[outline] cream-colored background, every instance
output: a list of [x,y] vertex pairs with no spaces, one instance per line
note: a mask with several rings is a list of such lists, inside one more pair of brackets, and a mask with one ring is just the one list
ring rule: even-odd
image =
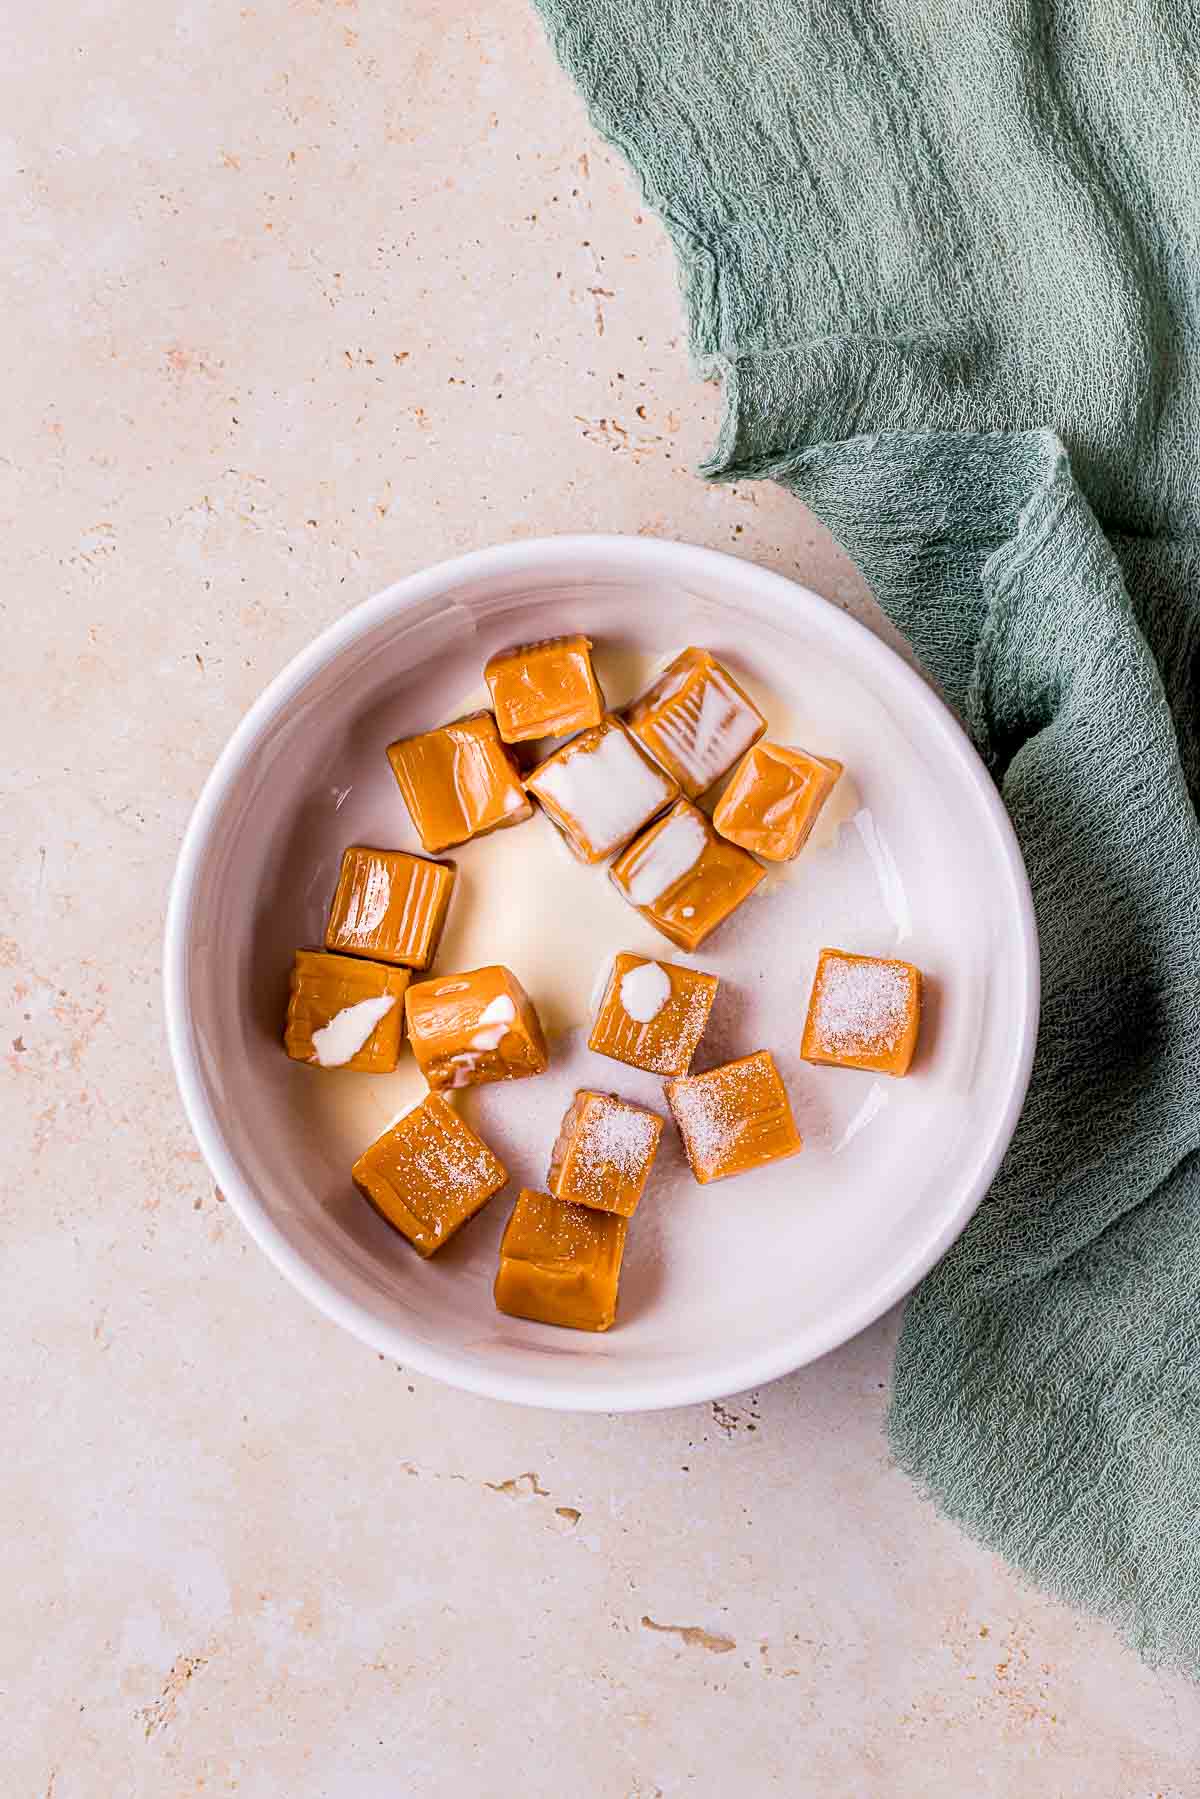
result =
[[2,448],[5,791],[0,881],[4,1075],[2,1792],[42,1799],[235,1794],[247,1799],[440,1795],[642,1799],[658,1794],[1135,1799],[1196,1794],[1200,1707],[1190,1684],[1148,1672],[1103,1629],[1035,1596],[938,1518],[888,1466],[880,1429],[895,1319],[796,1377],[719,1407],[612,1420],[530,1414],[459,1396],[383,1362],[310,1312],[250,1244],[213,1189],[182,1121],[160,1039],[159,924],[177,840],[207,767],[244,708],[291,654],[346,607],[420,564],[487,541],[560,530],[614,529],[688,538],[766,562],[861,610],[862,585],[799,506],[768,489],[708,490],[690,472],[712,435],[718,399],[689,375],[668,247],[614,157],[597,143],[521,0],[52,2],[6,13],[2,312],[10,361]]

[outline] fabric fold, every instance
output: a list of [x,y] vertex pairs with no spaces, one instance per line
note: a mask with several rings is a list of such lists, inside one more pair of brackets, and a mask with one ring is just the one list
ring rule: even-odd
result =
[[965,724],[1000,785],[1030,872],[1041,939],[1044,1001],[1028,1103],[997,1179],[969,1228],[906,1306],[887,1428],[897,1461],[949,1516],[1063,1599],[1108,1616],[1149,1659],[1200,1668],[1200,948],[1200,236],[1199,8],[1049,0],[965,12],[940,0],[828,0],[537,0],[559,57],[582,89],[596,127],[627,156],[676,245],[695,365],[724,381],[726,409],[709,479],[776,479],[824,519]]

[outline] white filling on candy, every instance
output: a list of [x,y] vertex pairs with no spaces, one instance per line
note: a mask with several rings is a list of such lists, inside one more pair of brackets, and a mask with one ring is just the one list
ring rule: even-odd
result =
[[695,866],[707,847],[707,835],[703,822],[691,812],[680,812],[669,816],[665,823],[641,849],[627,883],[628,896],[634,906],[651,906]]
[[340,1010],[326,1025],[313,1033],[312,1040],[317,1062],[324,1067],[342,1066],[362,1049],[380,1022],[396,1004],[395,995],[367,999]]
[[652,961],[640,965],[626,972],[622,978],[620,988],[621,1004],[627,1015],[638,1023],[649,1024],[670,1000],[672,990],[670,977],[660,965]]
[[607,730],[592,746],[561,756],[544,766],[531,784],[535,793],[546,795],[575,824],[597,853],[613,849],[627,840],[668,798],[671,790],[662,775],[650,766],[621,729]]
[[513,1000],[505,995],[500,995],[489,1004],[480,1015],[477,1026],[470,1039],[471,1047],[478,1051],[493,1051],[497,1049],[516,1017],[516,1009]]

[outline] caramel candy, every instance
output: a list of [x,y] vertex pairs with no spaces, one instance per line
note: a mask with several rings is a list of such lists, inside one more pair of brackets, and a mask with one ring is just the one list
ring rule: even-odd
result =
[[325,935],[325,948],[419,969],[429,967],[442,932],[455,877],[454,868],[403,852],[353,846],[345,851]]
[[808,839],[820,811],[842,771],[842,763],[793,748],[760,742],[746,753],[714,811],[713,822],[720,835],[771,862],[793,860]]
[[666,1084],[666,1094],[695,1179],[703,1185],[797,1154],[804,1145],[795,1125],[788,1096],[770,1051],[762,1051],[697,1075],[686,1076]]
[[663,1121],[656,1113],[628,1103],[610,1094],[580,1089],[564,1118],[552,1154],[548,1180],[550,1191],[558,1199],[626,1217],[632,1216],[643,1194],[663,1128]]
[[685,951],[692,951],[745,900],[763,878],[765,871],[748,853],[718,837],[706,815],[683,798],[670,811],[634,840],[610,868],[611,877],[629,902],[666,937]]
[[627,707],[624,715],[629,728],[678,782],[687,798],[694,799],[719,779],[766,730],[766,720],[734,679],[706,649],[687,647],[640,698]]
[[431,1256],[507,1182],[507,1171],[477,1135],[439,1094],[430,1093],[369,1147],[353,1166],[352,1180],[377,1211],[412,1243],[422,1256]]
[[504,1232],[494,1292],[496,1307],[506,1314],[543,1323],[593,1331],[607,1330],[614,1320],[620,1271],[628,1225],[623,1217],[558,1200],[538,1191],[522,1190]]
[[528,776],[525,783],[582,862],[595,863],[616,852],[647,823],[679,796],[678,784],[652,761],[615,716],[607,714],[601,723],[555,751]]
[[430,1087],[437,1092],[544,1073],[549,1061],[538,1014],[519,980],[507,968],[497,964],[466,973],[445,975],[411,986],[406,1003],[410,1041],[418,1063]]
[[437,729],[394,742],[386,753],[423,846],[433,854],[495,829],[518,823],[532,816],[532,807],[525,793],[513,759],[500,740],[492,713],[483,710]]
[[923,981],[919,970],[905,961],[868,957],[825,947],[820,952],[800,1052],[808,1062],[872,1071],[898,1077],[908,1073],[918,1039]]
[[591,664],[591,641],[584,635],[553,638],[511,648],[490,657],[483,672],[491,694],[498,732],[505,743],[516,743],[542,737],[562,736],[599,724],[605,704]]
[[666,962],[659,962],[623,952],[615,957],[609,981],[587,1044],[592,1051],[652,1073],[679,1075],[686,1073],[708,1020],[719,982],[716,976]]
[[284,1040],[290,1058],[322,1067],[339,1067],[370,1073],[389,1073],[397,1066],[403,1037],[404,995],[411,978],[409,970],[319,951],[297,950],[294,958]]

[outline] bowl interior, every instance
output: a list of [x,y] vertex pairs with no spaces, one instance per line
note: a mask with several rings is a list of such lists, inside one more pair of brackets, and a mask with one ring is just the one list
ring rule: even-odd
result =
[[[748,1387],[811,1358],[861,1328],[911,1285],[963,1226],[1007,1143],[1027,1080],[1036,1011],[1036,952],[1026,881],[1002,807],[959,728],[916,676],[860,626],[789,582],[713,553],[611,538],[510,546],[413,579],[353,615],[282,676],[243,725],[207,788],[182,856],[168,936],[168,1020],[185,1100],[215,1177],[264,1247],[320,1306],[396,1359],[476,1390],[535,1403],[615,1409],[690,1401]],[[568,630],[592,634],[611,704],[625,702],[649,669],[689,642],[709,645],[757,694],[774,736],[839,758],[848,770],[813,842],[694,957],[681,957],[624,905],[603,872],[575,864],[544,817],[453,853],[460,875],[439,970],[505,960],[529,987],[553,1038],[549,1075],[464,1096],[466,1114],[508,1164],[514,1181],[434,1260],[423,1262],[355,1194],[351,1162],[422,1089],[411,1066],[388,1078],[316,1071],[287,1061],[279,1041],[293,949],[320,943],[340,854],[352,842],[418,849],[383,751],[394,737],[438,723],[480,700],[483,661],[504,644]],[[661,1082],[586,1051],[587,998],[598,968],[620,948],[652,952],[717,972],[724,982],[697,1068],[768,1046],[777,1055],[807,1147],[799,1158],[727,1183],[696,1187],[669,1128],[655,1180],[630,1230],[617,1328],[600,1337],[527,1324],[498,1315],[490,1297],[500,1233],[519,1185],[541,1186],[557,1122],[577,1085],[599,1086],[663,1108]],[[914,960],[929,982],[925,1026],[914,1072],[902,1082],[801,1064],[798,1043],[817,950],[825,944]]]

